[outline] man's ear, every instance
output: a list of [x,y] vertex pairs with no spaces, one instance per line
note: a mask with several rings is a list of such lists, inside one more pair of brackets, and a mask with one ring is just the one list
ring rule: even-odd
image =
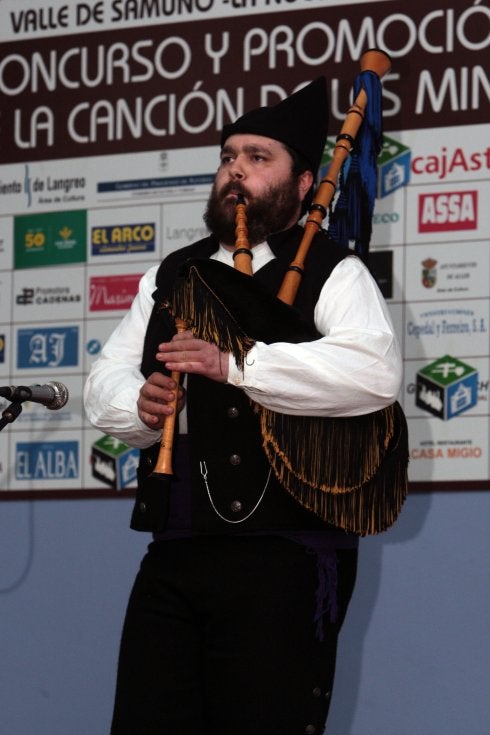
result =
[[310,189],[313,183],[314,179],[312,172],[308,170],[306,170],[298,176],[298,192],[300,197],[300,201],[303,201],[306,195]]

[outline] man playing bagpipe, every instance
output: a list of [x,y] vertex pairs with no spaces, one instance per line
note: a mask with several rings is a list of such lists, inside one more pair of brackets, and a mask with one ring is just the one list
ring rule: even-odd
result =
[[[337,640],[354,584],[359,536],[383,530],[394,522],[406,492],[407,443],[403,414],[396,401],[403,373],[400,352],[386,305],[363,260],[317,227],[293,305],[276,297],[305,232],[298,222],[309,207],[326,139],[327,101],[325,81],[322,77],[273,107],[253,110],[222,130],[220,163],[204,217],[211,236],[175,252],[144,274],[132,308],[110,337],[89,376],[85,390],[86,412],[94,426],[142,450],[132,528],[154,533],[130,597],[121,643],[112,735],[295,735],[323,733],[332,692]],[[177,417],[170,472],[158,467],[164,424]],[[250,263],[249,273],[235,268],[234,254]],[[237,225],[238,204],[246,209],[244,219]],[[186,323],[176,334],[176,317]]]

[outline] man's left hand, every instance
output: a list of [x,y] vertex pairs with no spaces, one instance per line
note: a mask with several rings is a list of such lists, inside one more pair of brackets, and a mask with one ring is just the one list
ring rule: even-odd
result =
[[157,360],[163,362],[168,370],[202,375],[217,382],[226,383],[228,375],[228,354],[220,351],[217,346],[194,337],[189,330],[175,335],[170,342],[162,343],[158,346]]

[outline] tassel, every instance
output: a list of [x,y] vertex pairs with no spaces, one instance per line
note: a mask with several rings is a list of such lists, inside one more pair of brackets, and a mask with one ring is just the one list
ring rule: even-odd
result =
[[379,77],[373,71],[364,71],[357,76],[354,83],[354,98],[359,92],[361,87],[365,89],[368,99],[363,123],[357,135],[353,150],[344,165],[340,178],[340,193],[330,221],[328,231],[330,236],[338,243],[348,247],[350,241],[354,241],[356,253],[366,262],[372,233],[372,218],[377,187],[377,158],[382,148],[382,124],[381,83]]
[[229,310],[219,297],[201,277],[196,267],[190,267],[186,277],[177,280],[174,290],[172,308],[174,316],[184,320],[195,336],[206,341],[216,344],[221,351],[232,353],[238,367],[243,369],[245,357],[255,342],[245,334]]

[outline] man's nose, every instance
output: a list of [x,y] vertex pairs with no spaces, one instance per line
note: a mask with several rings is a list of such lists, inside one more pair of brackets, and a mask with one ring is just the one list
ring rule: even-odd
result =
[[242,180],[245,176],[245,171],[241,162],[238,158],[233,161],[233,163],[229,169],[232,179],[237,180]]

